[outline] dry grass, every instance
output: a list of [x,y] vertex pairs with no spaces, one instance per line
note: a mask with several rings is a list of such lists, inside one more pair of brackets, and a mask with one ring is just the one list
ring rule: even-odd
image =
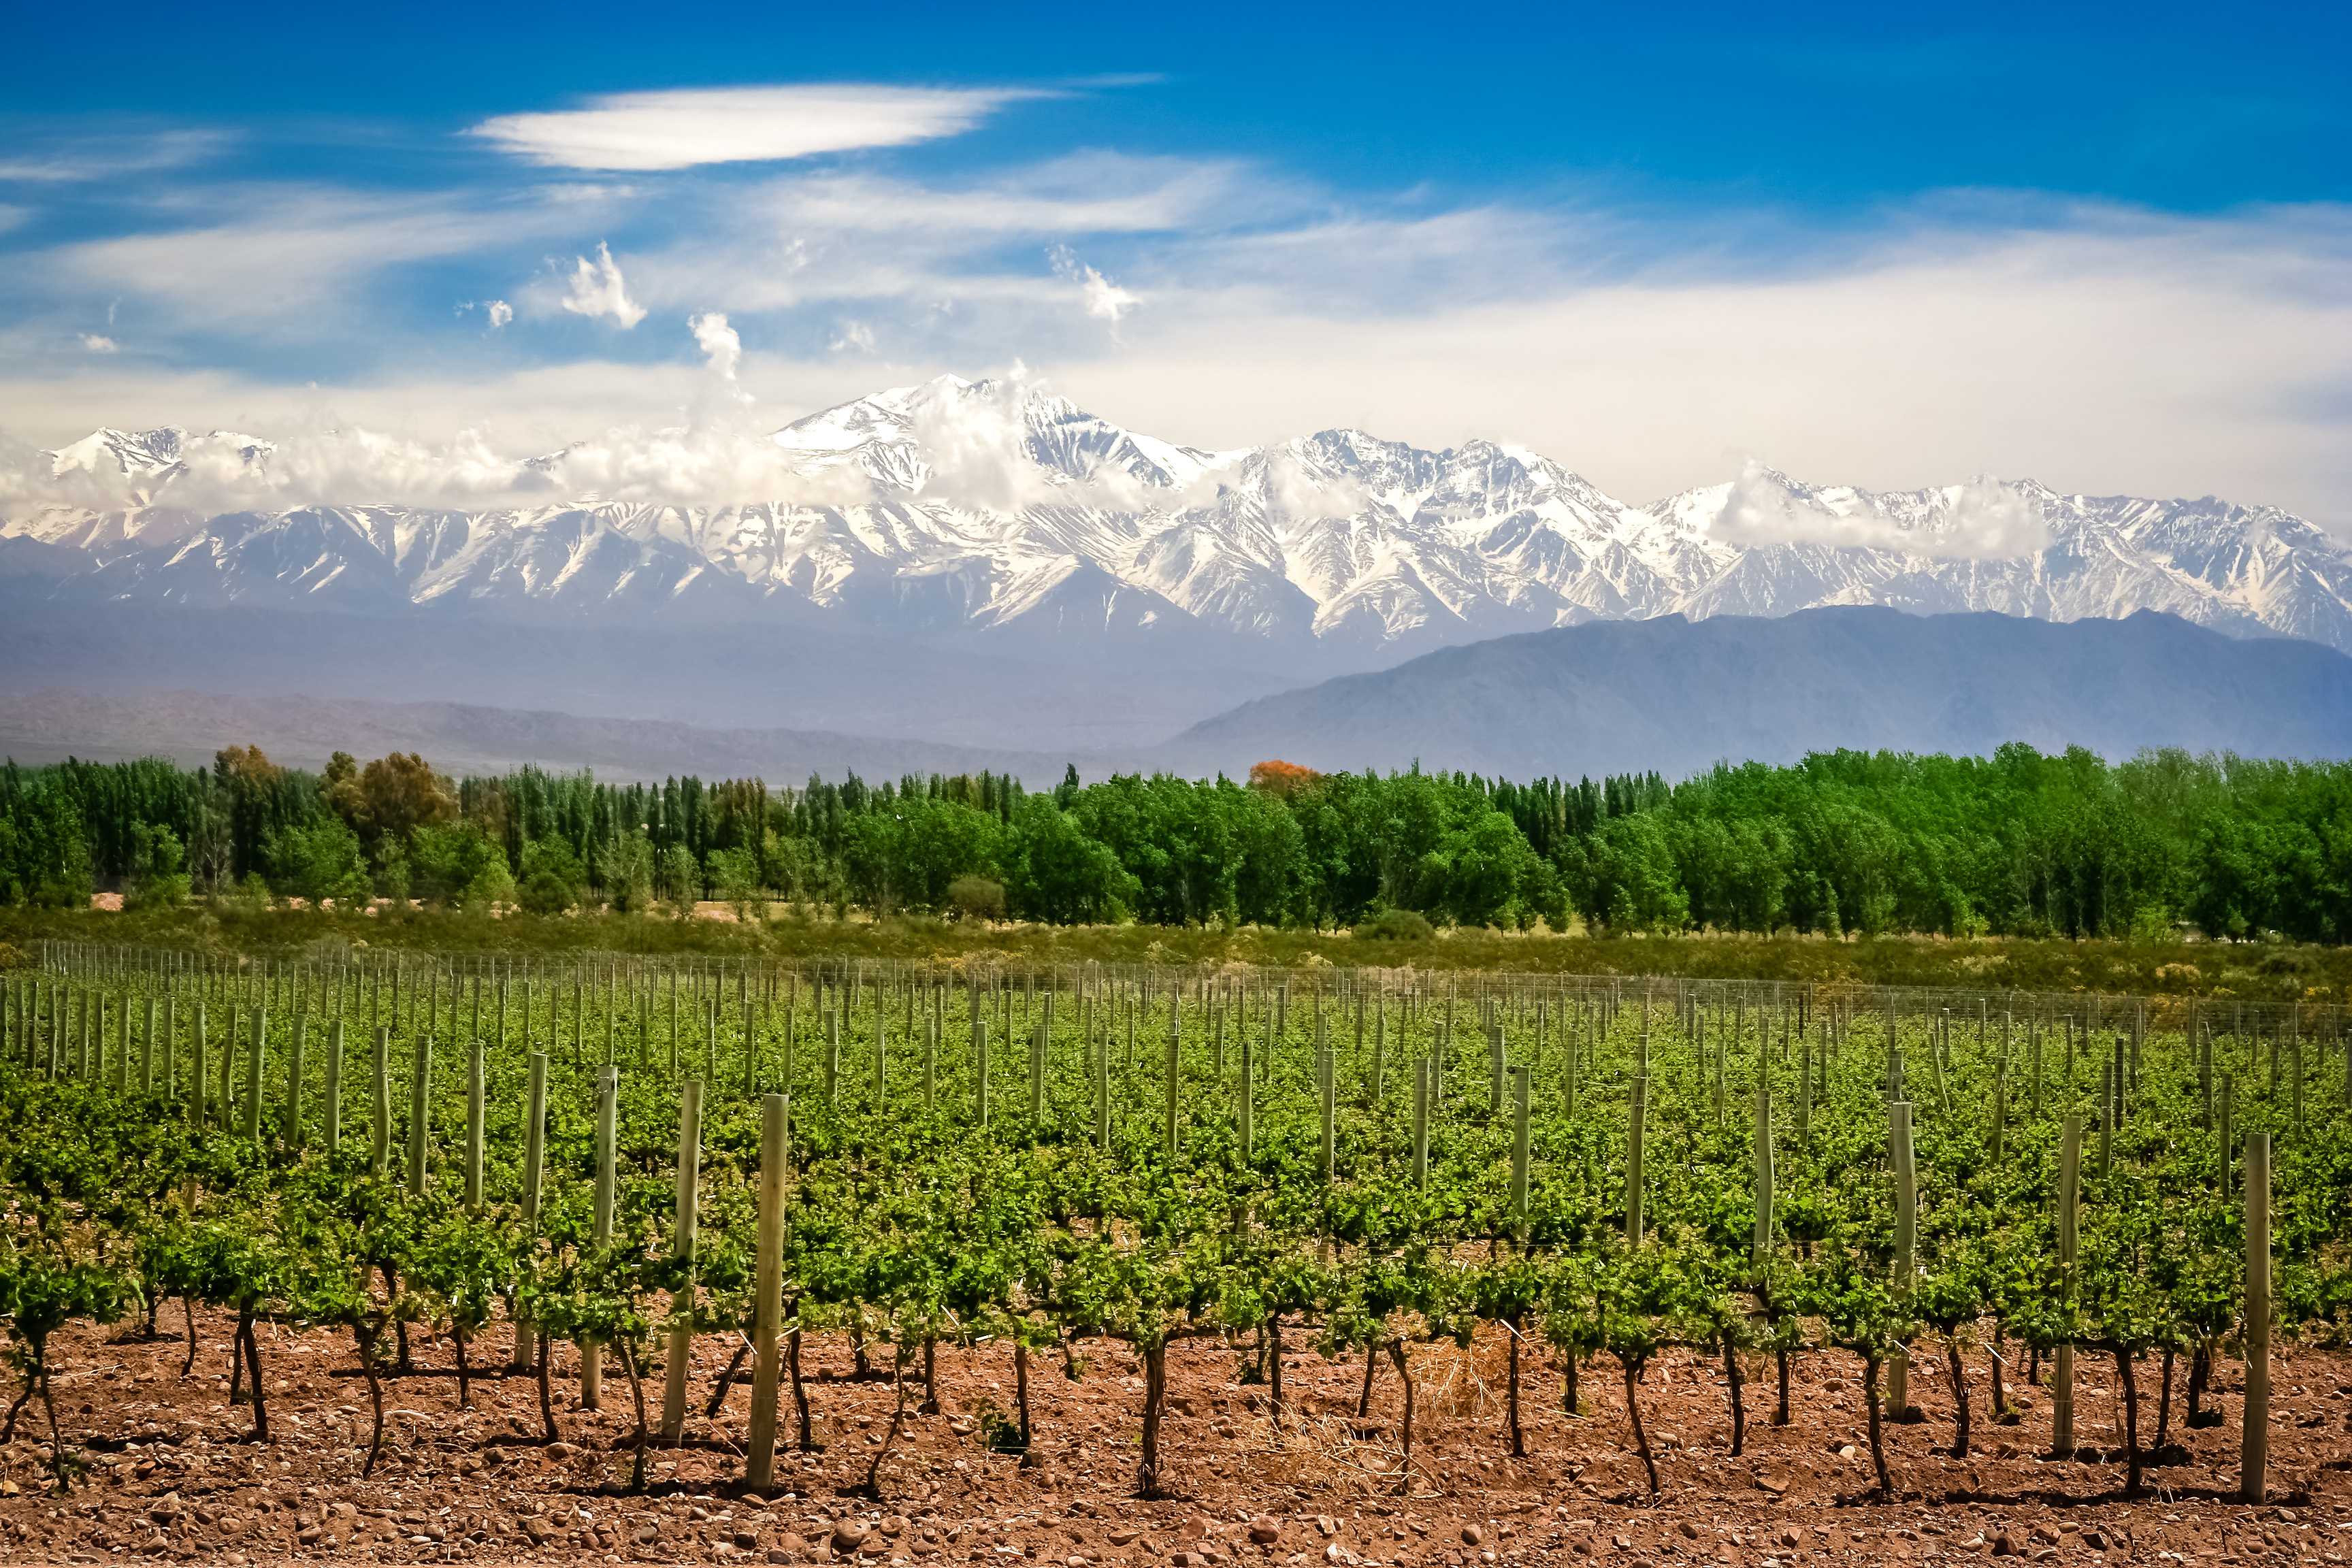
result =
[[2341,1004],[2352,1000],[2352,949],[2311,946],[2008,939],[1757,937],[1698,934],[1658,939],[1456,930],[1422,942],[1358,942],[1346,932],[1271,928],[1069,927],[963,922],[920,915],[840,920],[786,912],[758,921],[613,914],[486,917],[429,909],[397,917],[226,906],[171,911],[0,910],[0,956],[13,946],[23,959],[39,938],[150,944],[226,953],[290,956],[345,944],[510,954],[593,951],[832,959],[919,960],[987,968],[1088,963],[1169,964],[1213,973],[1235,964],[1308,971],[1326,965],[1433,973],[1472,972],[1646,975],[1805,983],[1835,989],[1870,984],[1980,990],[1991,997],[2011,990],[2116,993]]

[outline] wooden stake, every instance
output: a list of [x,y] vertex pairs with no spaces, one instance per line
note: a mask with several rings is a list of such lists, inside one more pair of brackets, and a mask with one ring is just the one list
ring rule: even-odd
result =
[[[548,1057],[536,1051],[529,1057],[524,1163],[521,1176],[520,1210],[526,1231],[536,1237],[544,1166],[544,1143],[548,1087]],[[529,1371],[535,1363],[535,1332],[526,1321],[515,1323],[515,1355],[511,1369],[518,1373]]]
[[[762,1098],[758,1218],[755,1248],[755,1300],[751,1338],[754,1366],[746,1475],[748,1488],[765,1492],[772,1484],[780,1376],[778,1343],[782,1308],[782,1248],[785,1217],[789,1096],[771,1093]],[[932,1020],[931,1037],[936,1042],[937,1020]]]
[[2244,1151],[2245,1315],[2245,1363],[2242,1427],[2242,1464],[2240,1501],[2258,1505],[2265,1500],[2270,1394],[2271,1282],[2270,1188],[2271,1139],[2268,1133],[2249,1134]]
[[[679,1115],[673,1257],[687,1263],[682,1288],[685,1309],[691,1313],[695,1290],[694,1259],[697,1247],[698,1206],[699,1129],[703,1093],[701,1079],[689,1079],[684,1084]],[[682,1432],[691,1358],[692,1331],[690,1322],[681,1322],[670,1331],[665,1383],[662,1437],[674,1442]]]
[[344,1055],[344,1024],[339,1016],[330,1025],[324,1096],[323,1133],[326,1149],[331,1156],[339,1151],[341,1137],[342,1079]]
[[[2074,1290],[2074,1275],[2077,1253],[2082,1125],[2080,1115],[2069,1115],[2063,1123],[2059,1192],[2058,1238],[2063,1289],[2071,1300]],[[2074,1428],[2074,1345],[2063,1342],[2053,1349],[2052,1387],[2053,1453],[2070,1458],[2075,1447]]]
[[419,1037],[414,1049],[410,1101],[410,1124],[407,1154],[407,1186],[412,1198],[423,1196],[428,1145],[432,1045],[430,1035]]

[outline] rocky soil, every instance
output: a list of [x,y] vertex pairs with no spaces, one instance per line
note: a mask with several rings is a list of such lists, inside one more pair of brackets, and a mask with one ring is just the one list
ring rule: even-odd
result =
[[[1721,1364],[1673,1355],[1653,1363],[1640,1396],[1660,1468],[1660,1493],[1649,1495],[1612,1361],[1583,1369],[1583,1415],[1566,1415],[1558,1369],[1530,1370],[1520,1389],[1527,1458],[1508,1456],[1503,1342],[1416,1349],[1413,1467],[1409,1496],[1396,1478],[1402,1391],[1383,1360],[1367,1418],[1356,1418],[1363,1367],[1294,1353],[1285,1361],[1279,1426],[1265,1383],[1240,1383],[1241,1357],[1211,1341],[1171,1351],[1166,1500],[1138,1499],[1141,1369],[1121,1346],[1078,1345],[1075,1380],[1054,1354],[1032,1363],[1034,1438],[1027,1465],[988,1446],[1013,1409],[1011,1352],[992,1346],[938,1352],[939,1415],[918,1415],[919,1383],[869,1497],[860,1490],[898,1403],[887,1375],[857,1376],[846,1339],[812,1340],[803,1350],[816,1447],[799,1453],[788,1394],[775,1489],[763,1498],[740,1486],[749,1384],[730,1387],[715,1418],[702,1415],[732,1347],[713,1335],[701,1341],[684,1441],[650,1453],[646,1489],[629,1492],[635,1418],[626,1378],[611,1367],[598,1412],[579,1410],[573,1353],[557,1356],[559,1443],[545,1444],[533,1378],[478,1376],[463,1408],[447,1342],[413,1335],[413,1373],[385,1379],[385,1450],[362,1479],[370,1403],[348,1336],[263,1331],[271,1442],[256,1441],[250,1405],[228,1403],[229,1321],[199,1314],[194,1370],[183,1377],[184,1342],[70,1329],[57,1342],[56,1415],[83,1473],[56,1494],[40,1401],[26,1405],[0,1457],[0,1563],[99,1563],[136,1557],[247,1566],[315,1561],[481,1562],[989,1563],[1057,1568],[1380,1568],[1557,1563],[1574,1568],[1788,1568],[1830,1562],[1916,1563],[2001,1556],[2053,1563],[2340,1563],[2352,1531],[2352,1356],[2292,1349],[2275,1365],[2269,1504],[2238,1504],[2238,1369],[2221,1369],[2222,1426],[2186,1432],[2177,1377],[2166,1450],[2128,1498],[2112,1368],[2082,1357],[2074,1457],[2049,1456],[2048,1393],[2034,1388],[2014,1425],[1988,1423],[1989,1356],[1970,1355],[1971,1453],[1951,1458],[1953,1400],[1940,1356],[1912,1374],[1922,1421],[1886,1428],[1897,1498],[1875,1500],[1856,1361],[1840,1353],[1808,1354],[1796,1362],[1790,1426],[1774,1426],[1769,1363],[1751,1369],[1744,1452],[1734,1457]],[[2140,1372],[2142,1442],[2155,1436],[2158,1368]],[[505,1359],[502,1327],[471,1359]]]

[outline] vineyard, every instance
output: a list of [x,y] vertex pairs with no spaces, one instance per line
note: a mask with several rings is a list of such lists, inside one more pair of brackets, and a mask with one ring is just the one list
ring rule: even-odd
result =
[[[0,1299],[15,1384],[0,1444],[39,1437],[38,1492],[71,1500],[125,1445],[56,1395],[72,1355],[184,1334],[188,1370],[206,1321],[227,1328],[236,1436],[373,1475],[399,1440],[426,1341],[446,1346],[460,1409],[488,1385],[525,1393],[513,1437],[561,1452],[593,1411],[610,1495],[677,1491],[688,1437],[708,1451],[705,1481],[756,1500],[826,1491],[896,1510],[936,1499],[943,1367],[961,1355],[1006,1357],[1012,1388],[950,1414],[970,1456],[1035,1464],[1046,1447],[1040,1384],[1094,1381],[1120,1425],[1109,1496],[1203,1496],[1248,1445],[1229,1418],[1205,1427],[1170,1369],[1216,1363],[1274,1442],[1317,1454],[1321,1485],[1356,1508],[1403,1508],[1465,1485],[1472,1460],[1441,1447],[1431,1367],[1492,1366],[1482,1458],[1637,1513],[1685,1484],[1675,1469],[1743,1458],[1852,1377],[1866,1440],[1823,1500],[1882,1506],[1906,1496],[1899,1453],[2053,1455],[2109,1496],[2302,1497],[2269,1480],[2271,1348],[2327,1346],[2352,1310],[2352,1054],[2335,1007],[2222,1001],[1363,970],[1169,969],[358,952],[279,962],[55,943],[0,984],[0,1157],[9,1198]],[[272,1404],[289,1356],[325,1331],[363,1393],[348,1425],[289,1426]],[[862,1442],[824,1441],[844,1384],[812,1370],[818,1347],[882,1394]],[[1545,1445],[1572,1427],[1625,1463],[1545,1468]],[[2076,1394],[2094,1376],[2115,1392],[2104,1442]],[[2228,1464],[2182,1442],[2227,1423]],[[1702,1388],[1711,1436],[1689,1432]]]

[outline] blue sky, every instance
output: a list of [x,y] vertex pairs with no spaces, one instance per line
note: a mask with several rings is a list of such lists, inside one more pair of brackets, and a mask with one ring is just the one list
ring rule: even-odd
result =
[[2346,7],[247,7],[219,16],[139,5],[13,16],[22,72],[0,120],[0,434],[38,445],[106,423],[379,427],[441,453],[476,440],[510,451],[625,424],[719,418],[771,426],[846,395],[935,374],[1024,371],[1119,422],[1196,445],[1232,446],[1344,423],[1434,446],[1480,434],[1527,442],[1633,500],[1725,476],[1748,454],[1819,480],[1895,486],[2028,472],[2063,489],[2231,495],[2346,522],[2352,383],[2352,29]]

